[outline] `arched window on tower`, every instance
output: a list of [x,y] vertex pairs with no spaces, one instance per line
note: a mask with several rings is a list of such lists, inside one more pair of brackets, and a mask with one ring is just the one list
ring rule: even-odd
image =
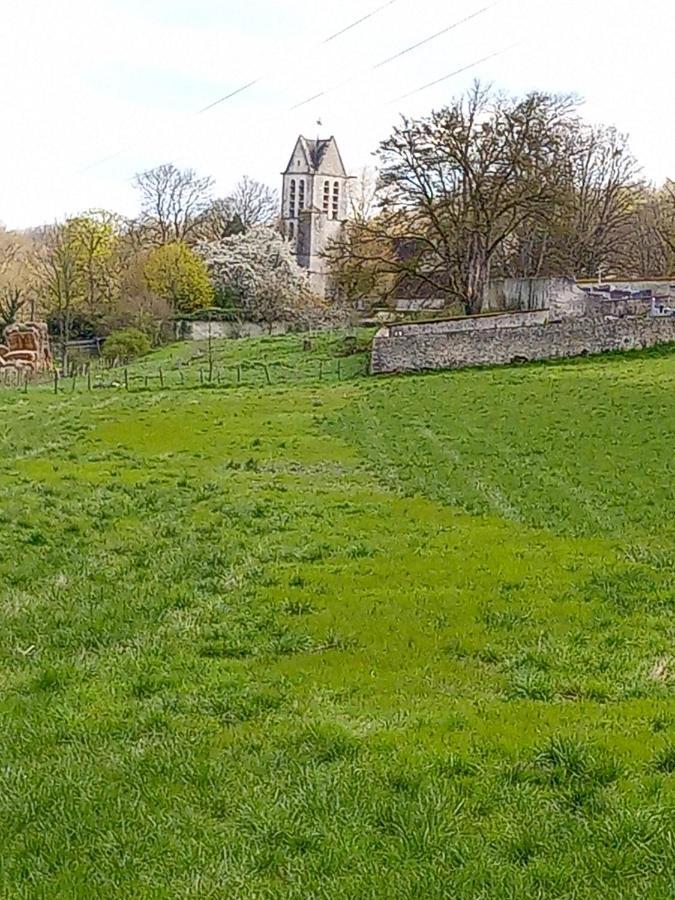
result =
[[339,219],[340,197],[340,187],[339,182],[335,181],[333,187],[333,200],[332,219]]
[[296,182],[293,178],[290,183],[289,200],[289,218],[295,218],[296,212]]
[[306,193],[305,180],[301,179],[299,183],[299,197],[298,208],[301,213],[305,208],[305,201]]
[[330,183],[327,179],[324,183],[323,204],[323,209],[327,214],[330,210],[330,196],[331,188]]
[[288,226],[288,236],[289,240],[293,241],[295,237],[295,224],[294,222],[290,222]]

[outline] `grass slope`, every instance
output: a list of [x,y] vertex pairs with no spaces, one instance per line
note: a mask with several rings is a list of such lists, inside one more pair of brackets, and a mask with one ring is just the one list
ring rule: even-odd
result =
[[[292,387],[90,393],[55,398],[46,390],[0,393],[0,840],[0,895],[9,897],[236,898],[671,898],[673,891],[673,683],[675,355],[659,355],[408,378],[321,383],[309,372]],[[298,338],[265,345],[268,354],[301,354]],[[256,346],[223,344],[218,351],[231,360]]]
[[[249,387],[286,386],[359,377],[368,373],[370,356],[369,351],[372,329],[356,328],[349,331],[323,332],[307,335],[270,336],[251,340],[217,340],[176,343],[153,353],[127,368],[131,390],[160,387],[160,370],[165,388],[222,387]],[[124,383],[124,369],[104,369],[93,376],[93,387]],[[75,382],[75,392],[86,390],[86,380],[81,378]],[[61,389],[72,390],[72,379],[67,379]]]

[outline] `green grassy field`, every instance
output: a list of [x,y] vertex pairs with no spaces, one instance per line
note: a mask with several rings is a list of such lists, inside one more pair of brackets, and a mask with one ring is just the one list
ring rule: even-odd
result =
[[[674,688],[675,532],[675,352],[382,380],[356,377],[363,357],[349,357],[344,380],[318,379],[309,355],[339,353],[340,340],[303,351],[300,337],[217,347],[222,365],[235,365],[247,354],[297,361],[289,386],[50,393],[49,388],[0,391],[0,896],[10,898],[319,898],[329,900],[476,898],[671,898],[675,892]],[[162,353],[162,365],[192,350],[185,346]]]
[[[358,328],[347,332],[318,333],[310,336],[268,337],[253,340],[184,342],[170,345],[126,368],[130,390],[165,388],[169,389],[203,387],[287,387],[308,383],[349,379],[367,374],[369,367],[369,349],[373,329]],[[90,381],[93,389],[125,384],[125,369],[101,367],[94,365]],[[74,381],[75,393],[87,390],[87,379],[81,376]],[[67,378],[61,382],[61,392],[73,390],[73,379]]]

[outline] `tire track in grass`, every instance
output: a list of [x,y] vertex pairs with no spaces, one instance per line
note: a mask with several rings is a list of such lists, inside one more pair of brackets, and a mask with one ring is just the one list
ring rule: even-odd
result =
[[[524,455],[505,440],[502,434],[499,445],[501,460],[505,469],[512,473],[516,473],[521,483],[526,479],[537,486],[535,490],[535,499],[556,497],[568,508],[564,516],[572,522],[576,508],[582,507],[587,517],[595,524],[596,528],[604,533],[607,527],[607,518],[608,510],[606,504],[594,499],[595,495],[590,490],[577,485],[558,468],[550,468],[545,457],[540,464],[532,455]],[[548,516],[543,522],[539,506],[532,507],[532,499],[528,497],[524,507],[518,513],[518,521],[537,527],[551,527],[551,522]],[[505,495],[497,488],[493,488],[497,495],[497,504],[501,496],[507,507],[511,505]]]
[[[500,452],[504,466],[511,472],[516,472],[526,463],[527,471],[520,474],[521,482],[526,477],[540,485],[536,493],[543,497],[558,496],[567,508],[565,517],[573,522],[575,518],[574,511],[580,507],[584,510],[585,518],[593,523],[596,531],[606,532],[609,517],[608,506],[601,501],[594,499],[595,495],[588,489],[575,484],[558,470],[553,470],[545,465],[536,465],[500,440]],[[508,520],[537,527],[552,525],[549,521],[541,521],[541,516],[534,510],[528,514],[525,509],[514,504],[507,494],[496,484],[485,477],[484,470],[477,471],[476,465],[462,459],[462,455],[455,449],[444,445],[439,435],[427,427],[418,430],[423,437],[437,446],[459,467],[470,477],[477,492],[487,501],[491,508]]]
[[428,427],[416,428],[417,433],[428,442],[434,445],[441,456],[449,459],[468,476],[477,493],[487,501],[490,511],[496,511],[502,518],[522,524],[523,518],[521,511],[510,502],[508,498],[498,486],[476,473],[476,467],[468,461],[463,461],[461,454],[456,450],[443,443],[439,435],[435,433]]
[[[528,470],[522,473],[521,478],[526,477],[532,482],[537,483],[536,494],[538,498],[558,497],[568,510],[564,515],[571,523],[578,522],[580,517],[575,514],[580,508],[583,512],[580,523],[585,531],[606,534],[609,528],[613,530],[619,525],[624,526],[626,519],[625,512],[619,507],[615,507],[615,515],[599,492],[575,479],[573,474],[564,470],[559,466],[551,467],[544,456],[543,464],[537,464],[530,455],[525,457],[502,440],[500,444],[502,456],[507,457],[509,471],[516,472],[520,466]],[[534,514],[524,515],[523,520],[537,526],[551,527],[551,521],[542,521],[535,508]],[[616,524],[610,527],[611,522]]]
[[[403,475],[389,451],[390,444],[386,439],[387,427],[375,409],[370,409],[368,417],[360,416],[360,428],[365,438],[365,446],[369,447],[372,458],[378,469],[377,478],[386,487],[403,485],[406,481],[420,496],[429,496],[451,507],[463,509],[468,505],[458,494],[448,492],[449,485],[438,479],[435,490],[429,491],[429,483],[422,466],[412,465],[413,476],[407,478]],[[468,476],[475,493],[485,501],[490,513],[496,512],[505,519],[519,523],[523,521],[522,514],[509,500],[497,485],[491,483],[477,473],[474,466],[464,461],[459,453],[445,445],[439,437],[430,428],[412,425],[402,433],[408,458],[414,460],[415,454],[424,444],[435,448],[435,456],[440,460],[449,460]],[[421,438],[423,442],[406,440],[406,431]],[[398,441],[396,446],[401,447],[402,441]]]
[[580,507],[584,510],[585,519],[592,521],[598,531],[605,533],[608,528],[609,511],[606,505],[594,499],[596,495],[591,490],[574,483],[571,479],[564,477],[560,470],[555,473],[549,469],[540,469],[537,473],[537,478],[541,485],[544,495],[548,495],[550,489],[557,486],[562,494],[570,498]]
[[[486,504],[489,511],[513,522],[539,527],[550,527],[550,521],[542,521],[535,511],[528,513],[513,501],[499,486],[485,476],[485,472],[472,463],[457,450],[444,442],[443,437],[428,427],[413,427],[415,431],[427,444],[436,448],[436,458],[449,460],[466,475],[471,488]],[[583,508],[586,519],[591,521],[595,527],[589,530],[607,531],[608,511],[606,505],[589,500],[589,491],[575,485],[559,473],[555,474],[544,466],[531,466],[527,473],[529,478],[539,483],[541,496],[559,496],[559,502],[567,508],[563,515],[569,522],[575,521],[574,509]],[[431,493],[451,506],[463,508],[467,504],[454,492],[448,490],[449,485],[444,485],[440,479],[431,492],[424,476],[417,470],[412,482],[417,490],[424,494]],[[518,462],[522,463],[522,458],[516,453],[510,453]],[[380,443],[380,456],[386,455]],[[387,461],[391,470],[391,458]]]
[[359,416],[361,429],[366,439],[365,446],[370,448],[380,471],[376,473],[378,482],[383,482],[384,487],[394,486],[393,490],[402,481],[399,471],[388,451],[388,443],[382,439],[384,431],[381,420],[377,412],[373,408],[367,417]]
[[[603,395],[602,416],[598,410],[596,385],[562,385],[542,396],[537,384],[514,385],[496,406],[478,391],[469,408],[455,397],[450,403],[445,394],[448,383],[424,380],[424,392],[416,381],[379,385],[342,419],[341,433],[356,442],[378,476],[403,491],[416,492],[470,512],[487,508],[515,521],[561,533],[622,537],[629,533],[640,536],[650,527],[642,512],[668,502],[667,478],[651,464],[635,465],[642,455],[643,429],[636,426],[636,408],[631,398]],[[661,403],[653,404],[649,434],[652,459],[662,458],[668,473],[667,441],[669,430]],[[655,522],[651,519],[663,535],[669,531],[669,520]],[[628,412],[626,421],[617,421],[617,403]],[[521,417],[520,410],[535,410]]]

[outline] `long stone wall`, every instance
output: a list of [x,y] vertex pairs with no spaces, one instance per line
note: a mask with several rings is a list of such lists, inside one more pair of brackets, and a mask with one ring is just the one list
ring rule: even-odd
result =
[[506,324],[513,317],[508,315],[475,320],[482,323],[480,327],[468,331],[458,327],[458,322],[440,322],[423,326],[403,325],[382,328],[373,340],[371,371],[376,374],[458,368],[568,357],[622,350],[642,349],[675,342],[675,317],[643,317],[627,319],[601,320],[590,318],[575,318],[544,324],[534,313],[530,324]]
[[177,324],[176,333],[177,338],[194,341],[206,341],[210,338],[215,339],[226,338],[235,339],[287,334],[292,328],[291,324],[283,322],[276,323],[270,328],[255,322],[191,321],[182,321]]
[[497,328],[512,328],[535,324],[545,324],[549,318],[548,310],[541,311],[517,312],[485,315],[423,322],[394,324],[388,326],[389,333],[393,336],[400,336],[410,333],[418,335],[424,333],[434,334],[439,333],[444,334],[490,330]]

